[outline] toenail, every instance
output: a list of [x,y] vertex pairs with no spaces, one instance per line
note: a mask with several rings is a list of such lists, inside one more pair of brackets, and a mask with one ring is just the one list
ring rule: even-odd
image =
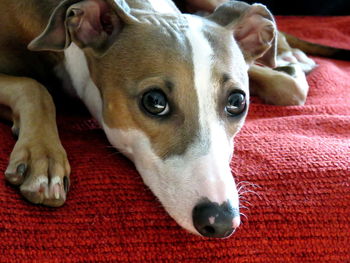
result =
[[56,184],[53,189],[54,193],[54,195],[55,199],[59,199],[60,197],[60,185],[58,184]]
[[68,193],[69,187],[69,180],[67,176],[66,175],[63,179],[64,187],[65,192]]
[[18,139],[19,135],[20,130],[19,132],[19,128],[15,127],[12,127],[12,133],[15,138]]
[[22,177],[23,177],[27,170],[27,165],[25,164],[20,164],[17,168],[16,173]]

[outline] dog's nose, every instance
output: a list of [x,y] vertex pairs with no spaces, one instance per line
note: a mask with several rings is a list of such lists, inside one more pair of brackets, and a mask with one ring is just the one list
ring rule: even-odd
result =
[[225,202],[220,205],[217,203],[207,201],[197,204],[194,208],[192,214],[193,222],[194,226],[198,232],[202,235],[206,237],[224,238],[231,235],[239,224],[239,213],[238,209],[234,209],[229,202]]

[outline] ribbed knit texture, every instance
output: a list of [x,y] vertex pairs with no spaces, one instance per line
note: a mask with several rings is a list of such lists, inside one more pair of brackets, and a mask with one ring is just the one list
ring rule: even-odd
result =
[[[233,176],[242,188],[242,211],[247,217],[240,228],[231,238],[223,240],[206,239],[187,233],[170,218],[150,191],[146,188],[131,162],[109,147],[104,133],[88,115],[74,108],[72,114],[60,109],[58,116],[60,136],[67,151],[72,168],[71,187],[67,203],[58,209],[35,206],[22,199],[17,188],[10,186],[0,176],[0,262],[95,262],[99,261],[130,262],[278,262],[350,262],[350,62],[316,58],[319,67],[307,77],[311,87],[306,105],[298,107],[280,107],[262,104],[258,99],[253,98],[248,119],[241,133],[236,137],[235,155],[232,161]],[[282,30],[313,41],[350,49],[350,17],[327,18],[313,17],[279,17],[277,21]],[[0,121],[0,173],[6,169],[8,157],[15,143],[8,125]]]

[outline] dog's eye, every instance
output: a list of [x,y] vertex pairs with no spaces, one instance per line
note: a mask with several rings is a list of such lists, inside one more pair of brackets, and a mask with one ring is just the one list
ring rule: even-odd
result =
[[169,105],[166,96],[161,90],[154,89],[152,90],[147,92],[143,95],[142,100],[142,106],[146,112],[152,115],[159,116],[163,116],[169,113]]
[[246,99],[245,94],[241,91],[234,91],[229,95],[226,107],[225,109],[229,116],[237,116],[244,112],[246,108]]

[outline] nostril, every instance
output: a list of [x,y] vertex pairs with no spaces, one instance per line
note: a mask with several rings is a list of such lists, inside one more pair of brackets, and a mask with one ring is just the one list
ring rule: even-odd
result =
[[237,210],[232,208],[229,202],[225,202],[220,205],[218,203],[210,202],[209,200],[205,200],[200,203],[194,207],[192,214],[193,219],[193,223],[197,231],[202,235],[206,237],[224,238],[229,236],[233,233],[235,229],[233,224],[234,220],[239,214]]
[[223,227],[223,228],[220,226],[205,226],[201,229],[198,229],[201,235],[205,236],[206,237],[211,237],[222,238],[229,237],[235,230],[234,228],[230,227]]
[[215,234],[215,228],[211,226],[205,226],[203,229],[206,233],[211,234]]

